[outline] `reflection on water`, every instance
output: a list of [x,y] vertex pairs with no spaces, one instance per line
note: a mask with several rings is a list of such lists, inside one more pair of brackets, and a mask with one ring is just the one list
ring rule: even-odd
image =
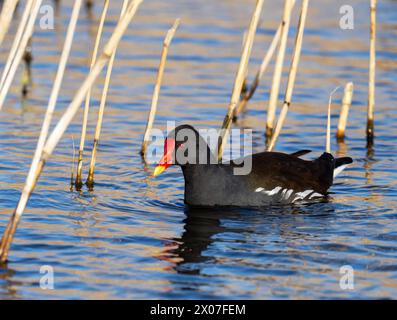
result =
[[220,220],[223,216],[227,216],[232,212],[228,211],[215,211],[208,215],[208,210],[191,209],[186,211],[186,219],[184,219],[184,231],[181,238],[176,240],[178,244],[176,249],[169,251],[180,258],[180,262],[178,262],[175,268],[178,272],[192,274],[200,274],[200,269],[199,264],[206,262],[210,263],[214,261],[214,257],[206,256],[204,251],[215,241],[214,237],[219,234],[227,231],[227,228],[223,227]]
[[[255,1],[202,1],[198,5],[184,1],[145,1],[120,46],[114,68],[97,161],[96,182],[93,190],[69,191],[73,139],[77,143],[80,132],[82,113],[76,117],[45,169],[16,234],[8,265],[0,268],[0,299],[33,298],[237,298],[395,298],[397,294],[397,188],[396,179],[397,93],[395,89],[397,64],[395,11],[397,3],[390,0],[380,1],[378,12],[378,56],[375,126],[375,144],[367,149],[365,136],[368,68],[368,4],[360,0],[350,1],[355,11],[355,30],[339,30],[339,8],[345,1],[312,1],[305,32],[302,56],[290,111],[277,148],[285,152],[312,149],[306,160],[319,156],[324,151],[327,101],[329,92],[351,80],[355,89],[344,143],[332,140],[332,151],[339,156],[351,156],[355,163],[337,179],[327,200],[317,203],[254,209],[190,209],[183,205],[183,179],[179,168],[172,167],[156,179],[151,178],[152,165],[145,166],[139,153],[164,35],[176,17],[181,17],[181,25],[170,48],[155,125],[164,130],[168,120],[189,123],[199,128],[219,128],[223,120],[240,54],[242,37]],[[21,99],[21,68],[15,79],[0,118],[0,232],[2,232],[17,201],[28,170],[61,51],[72,2],[64,0],[56,12],[55,30],[38,30],[33,39],[32,86],[26,99]],[[91,13],[82,13],[55,116],[59,118],[86,75],[101,8],[97,4]],[[253,152],[264,150],[265,112],[272,75],[272,66],[236,127],[253,129]],[[256,39],[249,71],[249,84],[279,22],[283,5],[280,1],[267,1]],[[104,79],[102,74],[93,92],[86,155],[90,155],[101,89]],[[55,275],[55,290],[40,290],[40,268],[43,264],[53,266]],[[341,291],[339,268],[351,264],[355,273],[355,290]],[[105,37],[109,36],[119,14],[120,1],[111,1],[109,21],[105,23]],[[0,68],[4,65],[12,39],[9,35],[0,51]],[[342,90],[335,97],[332,121],[335,129]],[[295,30],[293,26],[286,58],[290,60]],[[18,21],[13,21],[10,33],[15,33]],[[299,16],[295,14],[291,25],[295,26]]]
[[7,266],[1,265],[3,266],[0,266],[1,269],[0,278],[2,285],[2,293],[1,297],[12,299],[17,298],[17,292],[16,290],[12,280],[15,274],[14,270],[7,267]]
[[[172,254],[178,261],[175,266],[176,272],[191,274],[200,274],[200,264],[208,262],[209,263],[216,261],[215,257],[208,256],[205,251],[215,242],[218,234],[230,233],[243,234],[248,231],[242,228],[238,222],[242,220],[250,220],[250,216],[256,211],[251,211],[234,208],[205,209],[195,208],[187,208],[185,211],[186,218],[183,220],[184,224],[184,232],[180,238],[175,239],[176,248],[164,251],[167,254]],[[266,215],[266,219],[271,219],[272,215],[276,215],[305,214],[304,208],[300,208],[295,206],[282,206],[278,207],[274,207],[263,209],[257,208],[258,215]],[[235,221],[237,227],[228,227],[222,224],[225,220],[229,221]]]

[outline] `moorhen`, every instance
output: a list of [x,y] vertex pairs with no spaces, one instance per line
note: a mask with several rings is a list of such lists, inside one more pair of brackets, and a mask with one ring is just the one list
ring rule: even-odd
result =
[[[329,153],[323,153],[319,158],[311,161],[298,158],[311,150],[304,150],[291,154],[276,152],[261,152],[227,163],[217,163],[216,157],[211,151],[206,142],[191,125],[182,125],[175,128],[166,138],[164,146],[164,153],[152,176],[157,176],[171,165],[179,165],[182,169],[185,181],[185,187],[184,200],[187,205],[194,206],[261,206],[271,204],[293,203],[299,201],[307,201],[325,197],[333,182],[333,178],[352,162],[351,157],[335,158]],[[251,156],[251,171],[245,175],[235,175],[235,169],[241,167],[242,160],[248,160]]]

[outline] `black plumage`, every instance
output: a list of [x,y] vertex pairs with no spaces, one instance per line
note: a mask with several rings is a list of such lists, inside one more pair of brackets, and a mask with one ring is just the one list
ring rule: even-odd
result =
[[[332,186],[335,168],[352,163],[352,159],[348,157],[335,159],[330,153],[324,153],[318,158],[312,161],[303,160],[299,157],[310,152],[310,150],[303,150],[290,154],[275,152],[261,152],[227,163],[217,163],[216,159],[205,141],[193,127],[188,125],[183,125],[176,128],[168,136],[165,148],[165,154],[159,164],[160,169],[156,174],[172,164],[179,165],[182,169],[185,181],[185,203],[192,206],[260,206],[275,203],[292,203],[298,201],[306,201],[323,197],[327,194],[327,190]],[[237,169],[242,166],[242,160],[251,161],[251,171],[245,175],[235,175]]]

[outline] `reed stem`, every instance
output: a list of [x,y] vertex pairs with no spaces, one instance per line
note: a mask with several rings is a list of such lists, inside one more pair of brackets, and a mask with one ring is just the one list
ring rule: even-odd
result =
[[0,110],[1,110],[15,74],[27,46],[28,42],[32,35],[36,18],[41,4],[42,0],[35,0],[31,10],[30,15],[28,21],[17,50],[14,58],[12,62],[10,67],[9,72],[6,76],[1,88],[0,93]]
[[[21,215],[25,208],[30,195],[34,188],[38,174],[40,160],[48,133],[56,103],[63,77],[66,65],[69,55],[81,4],[82,0],[76,0],[73,9],[67,32],[63,49],[55,78],[54,84],[52,89],[43,123],[29,172],[27,176],[25,184],[17,206],[16,212]],[[2,253],[4,241],[3,240],[0,249],[0,263],[2,260]]]
[[72,154],[72,163],[71,172],[70,187],[70,191],[73,191],[74,185],[74,174],[75,162],[76,154],[74,138],[72,135],[72,149],[73,147]]
[[16,52],[17,52],[29,18],[34,2],[34,0],[28,0],[26,3],[21,19],[10,50],[5,67],[4,68],[0,82],[0,90],[1,90],[4,84],[4,82],[8,75],[11,67],[15,58]]
[[6,34],[7,34],[13,15],[13,14],[18,3],[18,0],[5,0],[3,4],[2,10],[0,16],[0,47],[2,43]]
[[327,120],[326,139],[326,148],[325,152],[331,154],[331,114],[332,98],[333,94],[340,88],[338,87],[337,87],[330,93],[329,98],[328,109],[327,116]]
[[353,84],[354,83],[350,82],[345,85],[344,93],[341,110],[339,119],[338,124],[336,138],[337,136],[337,141],[343,141],[345,137],[345,129],[346,127],[349,110],[350,107],[352,102],[353,88]]
[[327,153],[331,153],[331,144],[330,140],[331,133],[330,135],[331,119],[331,112],[332,96],[332,92],[329,97],[328,109],[327,114],[327,120],[326,139],[326,148],[325,152]]
[[221,132],[218,141],[218,161],[221,161],[226,138],[229,132],[232,120],[233,115],[236,107],[240,99],[240,95],[242,87],[244,82],[250,56],[258,23],[262,9],[264,1],[262,0],[257,0],[255,8],[248,29],[247,36],[241,56],[240,61],[239,67],[236,75],[233,89],[227,113],[224,119]]
[[[245,71],[244,79],[242,87],[242,90],[240,94],[240,99],[244,96],[248,89],[247,84],[248,66],[247,69]],[[241,50],[243,50],[245,43],[247,35],[247,30],[246,30],[243,35],[243,38],[241,46]]]
[[150,140],[150,135],[153,125],[157,109],[158,102],[160,91],[162,81],[166,62],[170,44],[179,25],[181,19],[177,18],[172,27],[168,31],[164,40],[161,55],[157,76],[156,82],[153,93],[150,112],[148,118],[143,141],[140,153],[143,157],[145,159],[148,144]]
[[33,58],[32,51],[32,38],[30,38],[27,45],[25,52],[23,56],[23,59],[25,63],[25,66],[23,74],[22,83],[22,96],[25,98],[29,91],[29,85],[30,87],[32,81],[31,72],[31,67]]
[[366,131],[367,135],[367,142],[372,145],[374,138],[374,116],[375,94],[375,83],[376,61],[376,8],[377,0],[371,0],[370,3],[370,47],[369,70],[369,77],[368,100],[368,106],[367,127]]
[[[84,151],[86,135],[88,119],[90,105],[91,91],[90,87],[86,96],[84,110],[80,141],[78,156],[77,168],[75,185],[77,190],[80,190],[82,186],[82,171]],[[91,71],[96,62],[99,47],[102,34],[103,28],[107,13],[109,5],[109,0],[105,0],[99,24],[95,41],[94,48],[92,54],[90,66]]]
[[[113,53],[109,61],[103,89],[102,94],[100,105],[98,112],[98,117],[95,132],[90,164],[88,176],[86,183],[89,187],[92,187],[94,182],[94,171],[97,151],[97,147],[98,147],[101,130],[103,118],[104,111],[106,104],[107,96],[109,88],[112,72],[114,62],[117,48],[116,48]],[[120,15],[120,19],[124,14],[128,4],[128,0],[123,0],[123,3]]]
[[96,62],[80,88],[69,105],[59,121],[51,133],[44,146],[42,155],[38,167],[32,188],[27,192],[22,194],[21,200],[13,213],[4,233],[0,247],[0,262],[5,263],[7,260],[10,247],[18,224],[23,213],[23,209],[27,202],[31,193],[33,190],[46,162],[54,150],[68,126],[77,112],[89,89],[97,78],[102,70],[108,62],[113,52],[117,46],[121,38],[135,14],[142,0],[133,0],[129,5],[124,16],[119,22],[109,40],[105,46],[103,52]]
[[304,31],[308,8],[309,0],[302,0],[301,12],[299,21],[298,25],[298,29],[295,40],[295,45],[292,60],[290,67],[288,79],[287,86],[285,94],[284,101],[280,115],[276,125],[275,131],[271,138],[270,144],[267,149],[268,151],[272,151],[281,132],[282,127],[284,123],[288,110],[290,106],[294,87],[298,66],[300,58],[303,38]]
[[[282,27],[282,21],[277,29],[277,30],[265,55],[263,59],[260,67],[256,74],[256,75],[248,90],[244,93],[243,97],[240,101],[234,115],[235,119],[240,113],[244,111],[248,102],[254,94],[273,56],[278,44],[280,40]],[[295,4],[295,0],[292,1],[291,10],[292,10]]]
[[281,27],[281,36],[279,48],[276,60],[271,89],[270,93],[268,110],[267,114],[266,131],[266,136],[269,137],[273,134],[273,125],[275,117],[278,99],[279,95],[279,91],[282,74],[284,60],[287,42],[290,22],[292,4],[292,0],[285,0],[282,22]]
[[91,10],[93,8],[94,4],[94,0],[86,0],[85,3],[85,5],[87,10]]

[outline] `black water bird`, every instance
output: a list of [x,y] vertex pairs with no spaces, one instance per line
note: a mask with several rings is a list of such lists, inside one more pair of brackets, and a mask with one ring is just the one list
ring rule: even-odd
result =
[[[243,206],[247,207],[268,205],[274,203],[293,203],[299,201],[312,201],[326,196],[328,189],[332,186],[334,177],[353,161],[350,157],[335,158],[329,153],[325,152],[318,158],[312,161],[303,160],[299,157],[310,152],[310,150],[303,150],[290,154],[275,152],[261,152],[227,163],[218,163],[215,156],[211,151],[206,142],[191,125],[182,125],[175,128],[166,138],[164,146],[164,154],[152,175],[156,176],[172,165],[179,165],[182,169],[185,182],[184,202],[192,206]],[[241,169],[242,163],[251,163],[251,169],[248,174],[236,174],[237,169]]]

